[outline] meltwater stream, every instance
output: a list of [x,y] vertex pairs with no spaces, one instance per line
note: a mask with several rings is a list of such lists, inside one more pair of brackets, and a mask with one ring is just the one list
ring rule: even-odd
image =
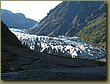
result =
[[17,37],[22,43],[24,45],[29,47],[30,49],[39,51],[40,52],[44,52],[52,54],[60,55],[68,57],[76,58],[89,59],[95,60],[105,56],[106,55],[106,51],[105,49],[96,47],[82,40],[77,37],[68,37],[64,36],[54,37],[45,36],[41,36],[26,34],[22,31],[24,30],[20,31],[19,29],[15,29],[11,28],[10,29]]

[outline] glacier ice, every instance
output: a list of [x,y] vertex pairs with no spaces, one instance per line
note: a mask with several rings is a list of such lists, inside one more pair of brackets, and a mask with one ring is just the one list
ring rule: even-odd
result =
[[90,59],[94,60],[102,57],[106,55],[106,50],[102,48],[99,48],[88,43],[82,40],[77,37],[73,36],[75,37],[68,37],[64,36],[54,37],[45,36],[41,36],[26,34],[23,32],[21,32],[17,30],[18,31],[14,30],[13,32],[13,29],[10,29],[17,37],[22,43],[23,45],[27,46],[31,49],[36,51],[36,50],[40,52],[44,52],[58,55],[61,54],[63,56],[74,58]]

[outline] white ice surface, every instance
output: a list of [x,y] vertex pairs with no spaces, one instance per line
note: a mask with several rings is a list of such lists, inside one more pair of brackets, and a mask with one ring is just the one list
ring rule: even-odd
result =
[[22,43],[24,45],[29,47],[30,49],[39,51],[40,52],[44,52],[54,54],[59,54],[65,56],[74,58],[78,57],[76,58],[89,59],[94,59],[94,60],[98,58],[102,57],[106,55],[106,51],[105,49],[96,47],[82,40],[77,37],[73,36],[75,37],[69,37],[61,36],[57,37],[41,36],[27,34],[23,34],[25,33],[15,29],[12,29],[10,27],[10,29],[17,37]]

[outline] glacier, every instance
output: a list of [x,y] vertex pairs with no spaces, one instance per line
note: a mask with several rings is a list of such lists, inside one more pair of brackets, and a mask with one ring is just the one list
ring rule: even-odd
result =
[[78,58],[84,59],[95,60],[102,58],[100,57],[105,57],[106,53],[106,50],[104,48],[100,48],[84,41],[79,38],[74,36],[74,37],[61,36],[55,37],[46,36],[42,36],[27,34],[22,31],[12,28],[9,29],[14,33],[24,46],[28,46],[31,50],[38,51],[42,53],[45,53],[43,52],[50,54],[65,56],[65,57]]

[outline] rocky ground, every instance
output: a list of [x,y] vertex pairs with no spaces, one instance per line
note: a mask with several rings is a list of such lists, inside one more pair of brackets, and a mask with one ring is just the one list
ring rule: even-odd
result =
[[[55,55],[51,55],[43,53],[35,52],[31,50],[27,49],[11,47],[4,47],[2,53],[2,63],[3,69],[2,67],[1,79],[4,80],[106,80],[107,76],[106,62],[99,62],[87,60],[75,59],[68,58],[61,56]],[[9,56],[12,56],[11,60],[10,58],[9,60]],[[6,61],[6,62],[4,61],[5,59]]]
[[7,80],[106,80],[106,71],[104,66],[100,67],[94,67],[86,68],[88,67],[84,68],[70,68],[56,69],[57,68],[49,69],[45,68],[30,70],[20,71],[16,72],[2,73],[2,79]]

